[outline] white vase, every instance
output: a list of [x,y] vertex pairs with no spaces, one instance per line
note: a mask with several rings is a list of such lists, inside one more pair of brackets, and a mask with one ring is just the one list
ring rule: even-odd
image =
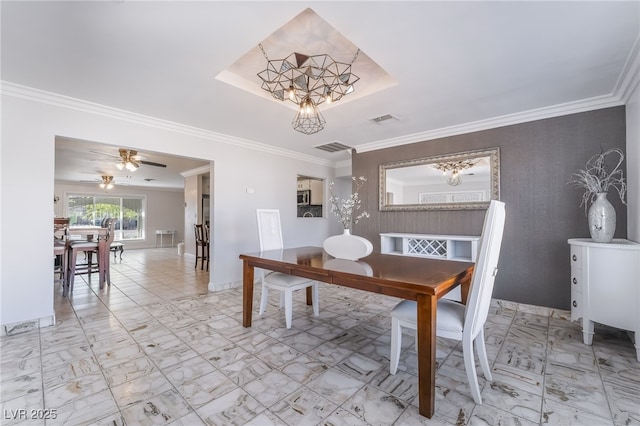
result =
[[348,229],[345,229],[342,235],[333,236],[326,239],[323,244],[324,250],[330,255],[338,259],[357,260],[367,256],[373,251],[372,243],[363,237],[352,235]]
[[612,204],[608,201],[606,192],[597,193],[595,200],[588,211],[588,217],[589,229],[592,240],[599,243],[609,243],[613,238],[616,226],[616,213]]

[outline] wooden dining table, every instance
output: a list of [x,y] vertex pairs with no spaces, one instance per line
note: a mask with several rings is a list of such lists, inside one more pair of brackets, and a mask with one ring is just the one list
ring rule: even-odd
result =
[[[320,247],[300,247],[280,250],[263,251],[239,256],[243,263],[243,327],[251,327],[252,323],[254,280],[254,268],[261,268],[370,292],[392,296],[417,302],[418,395],[420,415],[430,418],[434,415],[435,406],[436,314],[437,300],[457,286],[461,286],[462,299],[464,304],[468,295],[474,264],[470,262],[411,257],[374,253],[358,261],[348,261],[331,257]],[[307,291],[308,304],[311,296]]]

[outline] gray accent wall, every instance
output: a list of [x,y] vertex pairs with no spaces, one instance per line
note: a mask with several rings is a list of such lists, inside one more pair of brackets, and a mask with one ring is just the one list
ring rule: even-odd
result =
[[[366,176],[369,182],[361,189],[362,207],[372,215],[354,226],[354,233],[370,240],[374,246],[374,252],[380,252],[380,232],[394,232],[466,235],[480,235],[485,210],[461,211],[434,211],[382,212],[378,210],[378,167],[381,163],[495,147],[500,147],[501,200],[505,202],[507,215],[499,268],[493,297],[517,302],[562,309],[570,309],[570,271],[568,238],[590,237],[584,209],[579,206],[582,192],[567,183],[575,170],[583,168],[588,158],[604,149],[615,147],[625,150],[625,106],[620,106],[520,124],[362,153],[354,153],[352,161],[353,176]],[[617,226],[615,238],[627,238],[627,208],[620,201],[616,193],[609,193],[609,199],[617,211]],[[626,161],[622,169],[626,172]]]

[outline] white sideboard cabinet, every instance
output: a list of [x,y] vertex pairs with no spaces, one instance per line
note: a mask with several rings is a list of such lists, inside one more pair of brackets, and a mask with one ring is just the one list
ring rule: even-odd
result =
[[571,271],[571,321],[582,320],[583,342],[588,345],[592,344],[594,332],[594,322],[634,332],[635,336],[634,342],[638,361],[640,360],[640,244],[624,239],[615,239],[608,243],[597,243],[589,239],[569,239]]
[[[447,260],[452,260],[472,262],[476,261],[478,248],[479,236],[444,235],[428,234],[386,233],[381,233],[381,253],[406,256],[436,258]],[[443,297],[453,300],[461,301],[460,287],[457,287]]]

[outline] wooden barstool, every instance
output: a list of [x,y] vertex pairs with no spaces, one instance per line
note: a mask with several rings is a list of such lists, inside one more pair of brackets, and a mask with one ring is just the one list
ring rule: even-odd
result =
[[204,270],[204,263],[206,259],[207,265],[207,272],[209,268],[209,243],[207,238],[207,234],[202,224],[194,224],[195,234],[196,250],[195,254],[196,256],[196,260],[194,268],[197,268],[198,259],[201,259],[201,270]]
[[55,261],[54,272],[59,273],[59,277],[63,282],[63,286],[65,281],[67,265],[67,249],[68,227],[70,222],[70,218],[54,218],[54,253]]
[[[66,284],[63,291],[63,297],[67,297],[73,290],[75,275],[78,274],[98,272],[100,273],[100,281],[102,281],[102,274],[99,265],[99,255],[98,258],[97,263],[93,263],[93,253],[98,251],[98,242],[95,238],[90,241],[86,240],[69,240],[67,247],[67,251],[68,255]],[[84,252],[87,260],[86,263],[77,264],[77,258],[79,252]]]
[[[101,228],[98,237],[90,241],[86,240],[69,240],[67,247],[68,255],[68,261],[66,283],[63,293],[64,297],[68,296],[73,290],[75,275],[85,273],[90,274],[98,272],[99,276],[99,288],[102,289],[106,281],[110,286],[110,275],[109,248],[115,234],[114,230],[115,220],[110,219],[104,222],[106,228]],[[77,264],[77,257],[81,251],[86,255],[87,263]],[[96,264],[93,261],[93,253],[97,254]]]
[[99,239],[99,256],[102,256],[101,263],[103,270],[103,274],[104,281],[100,281],[100,288],[102,288],[105,281],[110,287],[110,256],[111,246],[113,243],[115,235],[115,226],[116,220],[113,218],[109,218],[104,222],[104,227],[107,229],[106,234]]

